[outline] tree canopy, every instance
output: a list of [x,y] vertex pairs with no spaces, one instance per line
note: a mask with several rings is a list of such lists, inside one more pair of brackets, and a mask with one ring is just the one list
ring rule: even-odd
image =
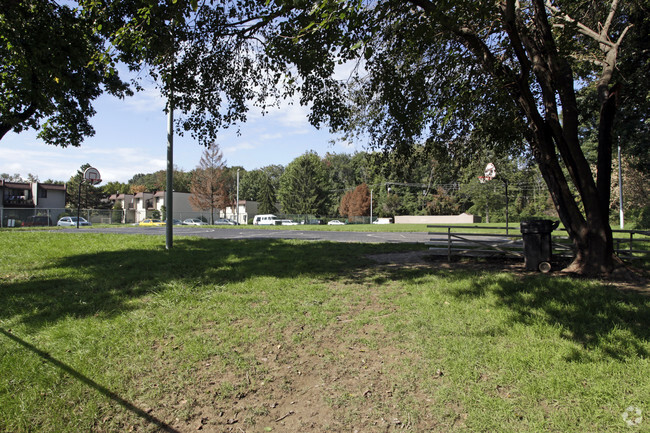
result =
[[290,214],[313,215],[327,214],[329,202],[327,175],[324,165],[318,155],[312,152],[308,152],[292,161],[286,168],[280,179],[280,188],[277,193],[284,213]]
[[[612,1],[600,3],[544,0],[487,2],[468,0],[451,3],[422,0],[373,3],[323,2],[303,14],[309,25],[297,18],[286,21],[283,35],[294,35],[292,43],[280,41],[284,61],[310,67],[309,59],[319,56],[332,60],[350,52],[346,47],[351,41],[363,54],[363,70],[350,97],[353,104],[346,107],[356,121],[340,124],[330,115],[329,124],[356,132],[362,130],[381,148],[407,152],[413,143],[422,140],[456,154],[468,153],[479,146],[513,154],[525,152],[535,158],[563,223],[574,242],[576,256],[572,269],[582,272],[595,273],[612,270],[613,248],[609,216],[613,130],[621,88],[616,67],[621,48],[631,27],[630,14],[641,2]],[[577,88],[593,86],[595,96],[588,109],[598,114],[594,128],[597,137],[595,177],[582,147],[581,116],[587,109],[578,103]],[[334,87],[322,86],[309,94],[317,101],[325,101],[330,113],[341,113],[336,104],[328,104]],[[320,75],[322,69],[312,66],[304,76]],[[578,193],[580,204],[573,198]]]
[[[645,105],[639,116],[631,106],[619,110],[633,124],[645,123],[649,98],[625,99],[624,79],[642,89],[648,89],[636,75],[635,66],[647,64],[647,12],[648,0],[613,0],[601,3],[572,0],[519,0],[437,2],[425,0],[370,2],[327,1],[313,2],[243,0],[236,3],[200,3],[195,1],[151,2],[140,0],[105,2],[82,0],[83,17],[94,21],[98,34],[110,41],[119,59],[136,68],[146,65],[166,96],[173,96],[180,113],[177,127],[207,144],[213,141],[219,129],[244,120],[251,105],[263,110],[283,96],[299,95],[301,104],[311,103],[310,120],[316,125],[326,125],[351,137],[363,134],[378,148],[408,155],[416,143],[425,142],[440,154],[447,154],[449,166],[463,166],[467,157],[479,149],[534,158],[577,251],[574,269],[583,272],[607,272],[613,267],[613,246],[609,218],[612,146],[619,102]],[[596,172],[594,176],[583,146],[589,134],[593,137]],[[357,63],[347,80],[336,79],[336,66]],[[632,142],[641,152],[649,147],[626,127]],[[580,94],[581,89],[591,89],[591,93]],[[630,40],[631,51],[624,50]]]
[[94,130],[88,120],[96,113],[91,103],[104,92],[121,97],[130,93],[125,83],[120,80],[111,57],[105,54],[104,39],[97,34],[93,22],[81,16],[79,12],[66,5],[61,5],[54,1],[42,0],[12,0],[3,2],[0,18],[0,140],[10,131],[18,132],[34,128],[45,143],[62,146],[79,146],[85,137],[94,135]]

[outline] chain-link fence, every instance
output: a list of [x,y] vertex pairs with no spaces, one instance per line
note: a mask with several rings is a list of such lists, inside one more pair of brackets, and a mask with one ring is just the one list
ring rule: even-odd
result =
[[[113,209],[82,209],[78,212],[76,209],[62,208],[39,209],[31,208],[0,208],[0,227],[56,226],[58,221],[62,218],[68,216],[76,217],[78,215],[92,224],[135,224],[147,218],[153,218],[160,219],[165,217],[161,211],[153,210],[140,211]],[[181,222],[187,219],[198,219],[209,224],[213,219],[219,218],[219,212],[209,213],[211,212],[175,212],[173,218]]]

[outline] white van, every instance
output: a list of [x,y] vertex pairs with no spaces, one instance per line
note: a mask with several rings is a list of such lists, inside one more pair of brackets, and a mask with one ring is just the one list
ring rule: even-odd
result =
[[279,220],[275,215],[269,214],[260,214],[262,215],[257,215],[254,217],[253,224],[256,225],[274,225],[279,224]]

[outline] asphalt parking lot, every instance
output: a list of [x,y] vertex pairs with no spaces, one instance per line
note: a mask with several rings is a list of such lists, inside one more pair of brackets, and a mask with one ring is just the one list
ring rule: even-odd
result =
[[[431,236],[423,232],[364,232],[330,231],[288,230],[264,230],[244,228],[205,228],[197,226],[174,226],[173,232],[174,236],[196,236],[213,239],[294,239],[318,241],[377,243],[424,243],[430,240]],[[104,233],[131,234],[165,235],[166,227],[146,227],[128,226],[126,227],[92,228],[81,228],[82,232]],[[76,228],[66,228],[62,231],[76,231]]]

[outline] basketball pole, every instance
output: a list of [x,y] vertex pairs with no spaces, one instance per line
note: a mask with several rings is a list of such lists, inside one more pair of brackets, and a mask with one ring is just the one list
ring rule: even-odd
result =
[[82,177],[80,180],[79,184],[78,195],[78,203],[77,222],[77,227],[75,228],[79,229],[80,208],[81,206],[81,191],[82,183],[84,182],[84,178]]

